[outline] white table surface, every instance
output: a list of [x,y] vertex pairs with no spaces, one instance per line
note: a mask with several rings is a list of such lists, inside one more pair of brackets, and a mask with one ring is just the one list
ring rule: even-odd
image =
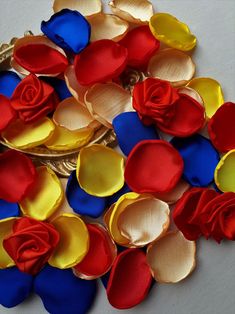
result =
[[[156,284],[145,302],[135,308],[123,311],[123,313],[136,314],[235,314],[235,242],[227,242],[219,245],[212,241],[201,239],[198,244],[197,268],[189,278],[179,284],[171,285]],[[235,0],[153,0],[156,11],[171,13],[181,20],[188,24],[191,30],[198,37],[198,45],[193,57],[197,66],[197,76],[206,76],[214,78],[221,83],[226,101],[235,101]],[[52,0],[0,0],[0,41],[6,41],[15,36],[22,36],[25,30],[30,29],[36,34],[40,32],[40,23],[43,19],[47,20],[52,13]],[[46,313],[38,297],[32,296],[22,304],[12,309],[5,309],[0,306],[0,314],[41,314]],[[107,301],[104,288],[100,284],[98,294],[90,314],[112,314],[121,312],[113,308]]]

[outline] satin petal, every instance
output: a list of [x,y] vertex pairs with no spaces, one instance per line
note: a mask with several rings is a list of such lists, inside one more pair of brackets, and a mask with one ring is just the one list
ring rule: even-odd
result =
[[11,235],[13,225],[16,220],[16,218],[11,217],[1,220],[0,221],[0,269],[2,269],[14,266],[15,264],[14,262],[5,250],[3,246],[3,241],[10,233]]
[[40,79],[41,79],[53,87],[56,92],[56,93],[59,97],[60,101],[64,101],[63,100],[68,98],[72,96],[72,95],[69,90],[66,84],[65,80],[59,78],[47,76],[43,77],[40,77]]
[[5,201],[0,199],[0,220],[7,218],[14,217],[18,217],[20,214],[20,209],[18,203],[14,203]]
[[226,154],[222,157],[215,170],[215,181],[217,186],[221,191],[226,192],[235,192],[235,177],[234,173],[235,167],[235,150],[231,150]]
[[88,17],[100,13],[102,9],[102,4],[101,0],[93,0],[88,2],[87,0],[54,0],[53,8],[54,12],[57,12],[62,10],[63,9],[69,8],[69,9],[78,11],[79,12],[83,15]]
[[11,71],[1,71],[0,74],[0,94],[1,94],[7,97],[11,97],[17,85],[20,83],[21,79],[15,72]]

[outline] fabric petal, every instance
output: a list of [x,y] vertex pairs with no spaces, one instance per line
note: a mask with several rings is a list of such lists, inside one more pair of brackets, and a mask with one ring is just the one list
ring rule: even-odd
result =
[[0,220],[3,219],[13,217],[18,217],[20,214],[20,209],[18,204],[16,203],[8,202],[0,199]]
[[11,71],[1,71],[0,74],[0,94],[1,94],[7,97],[11,97],[17,85],[20,83],[21,79],[15,72]]

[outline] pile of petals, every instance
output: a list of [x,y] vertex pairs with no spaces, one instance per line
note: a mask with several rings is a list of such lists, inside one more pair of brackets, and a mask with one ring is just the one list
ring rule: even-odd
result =
[[[53,314],[83,314],[88,312],[96,296],[97,280],[102,279],[110,305],[118,309],[128,309],[142,302],[147,296],[154,282],[161,283],[177,283],[189,276],[196,266],[196,242],[201,235],[207,239],[212,238],[219,243],[223,240],[235,240],[235,103],[224,100],[222,88],[216,80],[206,77],[193,77],[196,66],[188,52],[195,48],[197,40],[186,24],[167,13],[154,13],[152,4],[148,1],[114,0],[109,4],[113,14],[103,14],[101,0],[54,0],[54,13],[48,21],[43,21],[41,25],[42,35],[19,38],[15,44],[11,62],[12,70],[0,72],[0,131],[1,143],[10,148],[0,154],[0,304],[10,308],[22,303],[33,291],[40,297],[46,310]],[[36,166],[26,153],[39,146],[50,151],[79,151],[76,168],[67,179],[61,178],[48,166]],[[115,132],[120,151],[94,142],[95,134],[102,129],[103,137],[109,129]],[[139,81],[133,86],[131,77],[127,88],[125,82],[127,72],[141,73]]]

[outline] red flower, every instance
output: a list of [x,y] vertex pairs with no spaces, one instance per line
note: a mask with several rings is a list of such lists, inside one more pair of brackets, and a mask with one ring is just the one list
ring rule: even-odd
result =
[[9,150],[0,155],[0,199],[3,199],[9,202],[18,202],[22,200],[27,194],[27,193],[32,186],[35,181],[36,177],[36,170],[31,160],[25,155],[21,153],[14,150]]
[[133,91],[133,105],[134,109],[138,112],[140,118],[144,124],[148,125],[154,123],[168,123],[174,115],[174,103],[179,97],[177,90],[172,87],[169,82],[158,79],[152,78],[148,78],[144,81],[136,84]]
[[16,117],[17,116],[16,113],[11,106],[9,99],[3,95],[0,94],[0,110],[1,114],[0,125],[0,132],[4,130]]
[[19,83],[14,92],[11,99],[11,104],[14,109],[18,112],[20,119],[26,123],[30,123],[38,120],[45,116],[50,112],[54,110],[59,100],[54,90],[54,88],[37,78],[34,74],[30,74]]
[[44,222],[40,222],[28,217],[24,217],[16,221],[13,226],[13,233],[3,240],[3,245],[5,249],[9,255],[15,262],[20,271],[33,275],[37,274],[43,267],[47,262],[50,257],[54,251],[59,241],[59,234],[53,225]]

